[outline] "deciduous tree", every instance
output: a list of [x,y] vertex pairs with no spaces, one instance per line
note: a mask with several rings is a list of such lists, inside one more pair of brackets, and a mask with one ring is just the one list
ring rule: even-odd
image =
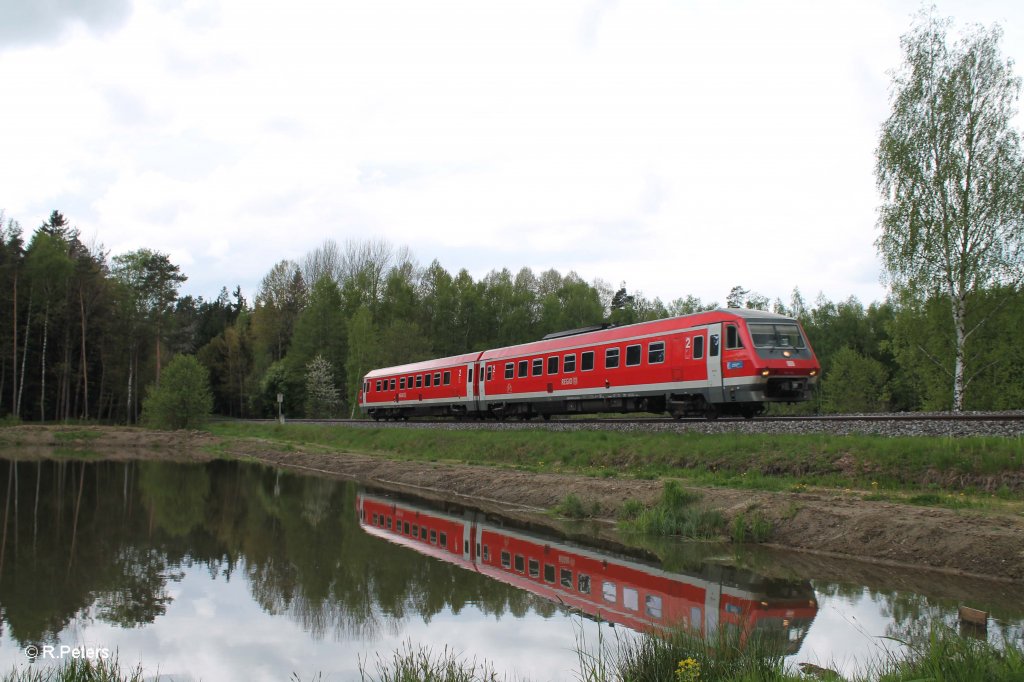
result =
[[1000,52],[1001,28],[973,28],[951,45],[946,35],[950,22],[926,14],[901,40],[905,63],[893,74],[892,112],[883,125],[876,156],[876,178],[883,200],[878,217],[881,233],[876,242],[890,284],[921,299],[939,292],[949,300],[954,334],[952,377],[952,409],[963,409],[965,390],[973,377],[967,373],[967,340],[988,318],[984,316],[968,326],[968,306],[974,294],[996,285],[1016,285],[1024,274],[1024,169],[1019,134],[1012,124],[1022,83]]

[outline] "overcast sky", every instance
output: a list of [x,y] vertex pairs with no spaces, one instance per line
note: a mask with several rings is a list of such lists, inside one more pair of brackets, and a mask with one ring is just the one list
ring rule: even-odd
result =
[[[0,208],[31,232],[57,208],[90,239],[116,254],[145,246],[168,253],[190,279],[181,291],[207,297],[240,284],[250,301],[262,277],[282,258],[296,259],[325,240],[379,238],[410,247],[422,266],[436,258],[452,273],[465,266],[476,278],[501,267],[569,270],[667,300],[690,294],[722,303],[734,284],[786,301],[796,285],[810,302],[821,292],[835,301],[853,295],[866,303],[884,298],[874,246],[877,204],[873,165],[879,126],[888,113],[889,72],[902,61],[898,42],[919,6],[916,2],[537,1],[495,2],[294,0],[282,4],[243,0],[3,0],[0,4]],[[1024,2],[939,2],[938,14],[1004,28],[1003,55],[1024,59]]]

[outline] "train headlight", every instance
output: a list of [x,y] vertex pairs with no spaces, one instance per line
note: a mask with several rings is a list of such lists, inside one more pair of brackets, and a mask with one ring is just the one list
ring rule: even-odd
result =
[[768,377],[770,373],[770,369],[765,369],[761,370],[761,376],[764,377]]
[[812,370],[809,372],[809,376],[813,377],[817,375],[817,370]]

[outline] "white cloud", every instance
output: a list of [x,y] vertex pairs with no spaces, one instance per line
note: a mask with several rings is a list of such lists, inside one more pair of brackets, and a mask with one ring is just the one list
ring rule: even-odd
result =
[[[55,207],[116,251],[144,245],[178,255],[190,280],[184,289],[207,296],[239,283],[250,294],[267,270],[282,257],[296,258],[325,240],[380,236],[412,247],[422,263],[437,258],[452,271],[464,266],[478,277],[493,268],[550,267],[627,284],[666,301],[689,293],[721,301],[735,283],[784,300],[795,285],[807,295],[882,297],[875,254],[874,144],[887,108],[888,70],[900,64],[898,39],[916,8],[897,1],[838,6],[816,3],[529,2],[500,5],[466,2],[333,3],[301,0],[284,7],[232,0],[138,4],[99,34],[86,22],[68,19],[61,39],[0,52],[0,81],[7,103],[0,133],[0,202],[10,215],[33,227]],[[1022,10],[1010,2],[955,3],[939,9],[963,21],[1004,22],[1006,56],[1024,53]]]

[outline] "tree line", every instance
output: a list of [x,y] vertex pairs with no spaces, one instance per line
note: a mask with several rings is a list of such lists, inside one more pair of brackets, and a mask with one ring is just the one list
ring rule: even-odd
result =
[[[298,261],[282,260],[265,274],[251,304],[238,287],[211,300],[178,294],[186,276],[165,254],[143,249],[111,257],[100,247],[86,245],[65,217],[57,210],[27,238],[15,219],[0,225],[0,399],[0,413],[31,421],[91,420],[136,424],[147,389],[157,384],[171,356],[193,355],[209,373],[216,414],[235,417],[275,417],[278,393],[284,396],[283,412],[290,417],[351,416],[362,377],[369,369],[536,340],[545,334],[599,323],[628,324],[719,307],[719,303],[685,295],[667,303],[621,285],[584,281],[574,273],[495,270],[476,280],[464,269],[452,275],[436,261],[421,267],[409,250],[380,240],[326,241]],[[724,296],[724,306],[770,310],[800,319],[824,369],[820,390],[812,403],[789,409],[822,412],[947,409],[953,406],[949,380],[955,370],[955,335],[951,331],[949,302],[943,294],[896,297],[866,306],[854,298],[836,302],[820,296],[811,305],[796,288],[788,301],[773,300],[737,285]],[[966,348],[975,369],[964,395],[968,409],[1012,409],[1024,405],[1024,384],[1015,379],[1015,369],[1024,366],[1024,348],[1014,333],[1024,327],[1024,291],[1015,287],[991,287],[972,296],[969,309],[986,318],[986,333],[970,338]]]
[[[0,214],[0,378],[0,413],[37,421],[80,419],[138,423],[142,392],[157,384],[169,356],[193,354],[209,373],[215,412],[240,417],[274,415],[280,394],[288,416],[353,415],[362,376],[370,369],[536,340],[547,333],[603,323],[628,324],[717,307],[690,295],[666,303],[600,280],[588,283],[572,272],[496,269],[477,281],[464,269],[453,275],[435,261],[422,268],[408,249],[377,240],[325,242],[298,261],[282,260],[265,275],[251,305],[238,287],[211,300],[177,294],[186,277],[165,254],[145,249],[109,257],[100,247],[87,245],[57,210],[27,240],[19,223]],[[876,180],[881,197],[876,245],[891,293],[884,302],[865,305],[853,298],[837,302],[820,297],[809,306],[797,288],[785,303],[736,286],[726,296],[726,306],[771,310],[800,319],[824,369],[816,399],[795,409],[825,412],[938,409],[1014,409],[1024,405],[1024,346],[1016,336],[1024,326],[1024,158],[1014,121],[1022,83],[1000,51],[1001,28],[973,27],[951,44],[947,36],[952,23],[925,10],[901,41],[905,63],[893,73],[892,112],[882,126],[876,154]]]

